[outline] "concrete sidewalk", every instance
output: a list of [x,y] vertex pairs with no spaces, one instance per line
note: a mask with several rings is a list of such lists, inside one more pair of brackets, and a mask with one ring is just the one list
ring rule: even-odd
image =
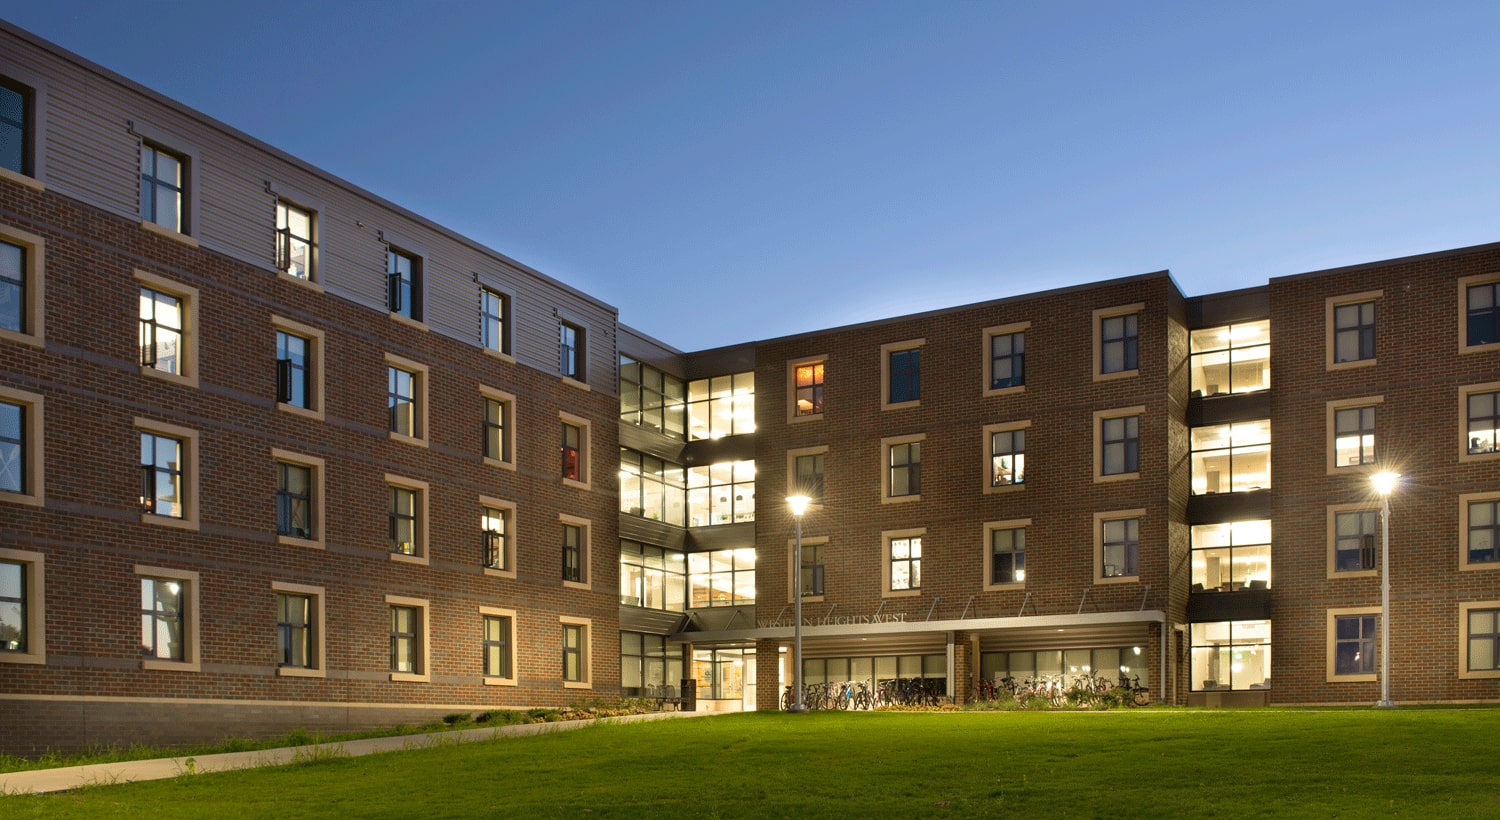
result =
[[0,795],[56,792],[86,786],[166,779],[179,776],[285,764],[331,757],[351,757],[387,752],[426,748],[506,737],[526,736],[576,729],[597,722],[622,723],[705,716],[715,713],[691,712],[656,712],[644,714],[598,719],[476,728],[443,732],[367,739],[252,751],[96,764],[0,774]]

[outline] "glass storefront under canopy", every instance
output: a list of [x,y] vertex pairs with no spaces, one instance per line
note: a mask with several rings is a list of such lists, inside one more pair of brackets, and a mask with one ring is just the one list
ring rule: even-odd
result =
[[1196,330],[1190,333],[1190,359],[1191,389],[1198,395],[1207,396],[1260,391],[1270,388],[1270,367],[1269,320],[1257,321]]
[[1271,681],[1271,622],[1267,620],[1195,623],[1191,625],[1191,686],[1194,691],[1250,690],[1269,690]]
[[1029,680],[1045,680],[1060,677],[1065,688],[1081,677],[1093,675],[1117,683],[1122,679],[1133,685],[1149,687],[1150,679],[1144,646],[1134,645],[1125,647],[1009,652],[983,652],[980,659],[981,674],[985,680],[998,684],[1008,677],[1020,685]]

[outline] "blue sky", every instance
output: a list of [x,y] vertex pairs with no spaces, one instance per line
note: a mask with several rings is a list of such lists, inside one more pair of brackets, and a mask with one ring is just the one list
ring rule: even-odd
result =
[[1500,3],[668,2],[150,2],[0,1],[1,17],[620,307],[622,321],[688,351],[1166,268],[1189,295],[1261,284],[1275,276],[1500,240]]

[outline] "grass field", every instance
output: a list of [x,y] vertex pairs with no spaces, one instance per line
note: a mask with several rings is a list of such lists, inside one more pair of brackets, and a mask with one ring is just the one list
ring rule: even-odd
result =
[[160,782],[93,787],[61,795],[0,797],[0,816],[300,817],[305,816],[413,817],[962,817],[985,816],[1134,818],[1163,816],[1500,817],[1499,709],[1365,711],[1269,710],[1232,711],[1126,710],[1095,713],[760,713],[627,725],[598,725],[571,732],[353,758],[332,758],[280,768],[184,777]]

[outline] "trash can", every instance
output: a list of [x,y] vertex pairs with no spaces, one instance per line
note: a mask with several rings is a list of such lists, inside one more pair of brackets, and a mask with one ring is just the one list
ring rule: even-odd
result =
[[697,685],[698,681],[694,678],[686,678],[681,680],[681,711],[696,711],[697,693]]

